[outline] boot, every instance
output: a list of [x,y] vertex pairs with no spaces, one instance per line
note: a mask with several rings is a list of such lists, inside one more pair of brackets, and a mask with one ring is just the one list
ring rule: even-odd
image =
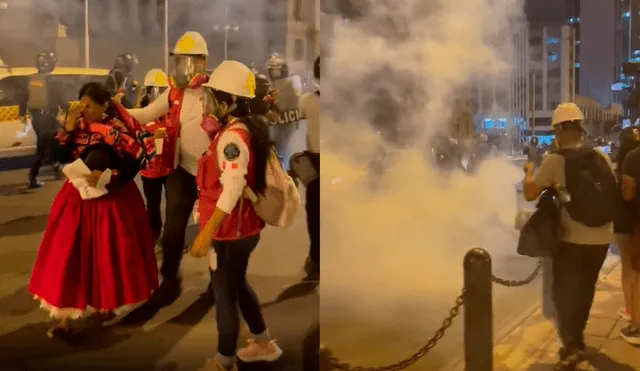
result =
[[28,183],[27,188],[33,190],[33,189],[37,189],[43,186],[43,183],[42,183],[35,179],[31,179]]

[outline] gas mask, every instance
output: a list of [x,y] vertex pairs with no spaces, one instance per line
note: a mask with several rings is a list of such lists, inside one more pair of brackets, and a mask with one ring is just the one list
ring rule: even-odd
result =
[[186,55],[179,55],[177,54],[173,56],[174,65],[174,69],[171,75],[171,79],[174,86],[179,89],[192,88],[196,88],[206,81],[206,62],[204,61],[202,56]]
[[201,127],[208,135],[212,141],[215,136],[222,128],[224,124],[223,123],[230,112],[235,108],[233,103],[231,107],[225,107],[220,104],[215,97],[214,90],[206,87],[204,97],[204,106],[203,119],[201,123]]
[[156,100],[166,89],[166,87],[151,86],[147,86],[146,88],[145,86],[145,95],[149,100],[150,103]]

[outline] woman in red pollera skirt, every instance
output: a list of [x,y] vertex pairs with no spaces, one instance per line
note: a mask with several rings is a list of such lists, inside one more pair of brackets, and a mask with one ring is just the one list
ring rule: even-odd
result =
[[154,138],[148,133],[119,105],[113,102],[109,93],[100,83],[89,83],[80,90],[80,104],[70,110],[65,127],[57,136],[56,158],[62,162],[81,159],[92,172],[85,178],[90,187],[95,187],[107,168],[112,174],[106,188],[109,192],[96,198],[82,197],[79,190],[70,180],[63,185],[54,200],[29,284],[29,291],[54,318],[61,321],[46,333],[50,337],[71,331],[71,321],[93,311],[110,319],[115,309],[146,301],[159,284],[151,230],[142,197],[133,180],[143,163],[155,155]]

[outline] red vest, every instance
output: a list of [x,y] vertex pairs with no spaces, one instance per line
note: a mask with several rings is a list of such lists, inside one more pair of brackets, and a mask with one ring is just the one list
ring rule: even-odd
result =
[[171,168],[175,169],[179,162],[178,154],[180,131],[180,115],[185,92],[184,90],[172,88],[168,88],[170,89],[168,97],[169,103],[169,111],[165,118],[166,122],[167,136],[164,141],[163,146],[163,152],[162,156],[167,159],[167,163],[171,163]]
[[[222,133],[227,130],[232,130],[242,138],[247,147],[251,149],[251,137],[248,131],[231,123],[222,131],[212,141],[206,154],[199,159],[196,180],[199,192],[198,211],[200,215],[200,228],[202,229],[209,220],[215,211],[217,202],[222,192],[223,187],[220,181],[221,171],[219,167],[216,148]],[[213,240],[235,240],[253,236],[261,232],[265,225],[264,221],[256,215],[251,201],[245,198],[241,198],[230,214],[226,216],[213,236]],[[252,189],[255,185],[254,156],[251,153],[246,177],[247,185]]]
[[173,121],[168,120],[168,115],[158,120],[150,123],[145,126],[145,129],[153,135],[158,128],[165,128],[167,136],[163,140],[163,151],[151,160],[146,169],[139,170],[142,177],[154,179],[166,176],[172,172],[174,168],[174,162],[176,145],[179,135],[179,126],[173,125]]

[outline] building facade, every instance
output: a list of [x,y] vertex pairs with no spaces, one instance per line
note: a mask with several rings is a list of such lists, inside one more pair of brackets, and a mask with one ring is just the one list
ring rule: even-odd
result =
[[320,0],[288,0],[286,5],[287,9],[287,17],[286,48],[285,55],[292,73],[307,75],[312,76],[312,65],[315,58],[320,52]]
[[517,150],[526,126],[529,111],[528,106],[529,97],[528,93],[530,64],[529,57],[529,26],[524,20],[514,20],[507,33],[511,36],[507,46],[511,52],[506,61],[511,67],[506,79],[496,76],[490,81],[481,80],[472,88],[471,101],[472,113],[477,131],[483,132],[491,136],[506,138],[500,146],[506,152]]
[[[166,55],[164,45],[165,5],[168,4],[168,36],[170,47],[186,31],[199,31],[207,40],[210,54],[209,67],[213,67],[226,58],[238,60],[261,69],[271,53],[276,52],[286,56],[297,74],[308,69],[319,50],[319,0],[255,0],[245,1],[223,0],[218,1],[202,0],[89,0],[90,66],[100,68],[111,68],[116,55],[127,52],[136,53],[141,64],[134,72],[136,76],[143,76],[145,71],[151,68],[163,68]],[[35,55],[42,51],[58,51],[60,63],[69,66],[84,66],[85,0],[62,0],[42,2],[38,0],[5,0],[6,4],[0,10],[0,55],[8,64],[29,66],[35,64]],[[62,23],[67,30],[64,43],[57,31]]]

